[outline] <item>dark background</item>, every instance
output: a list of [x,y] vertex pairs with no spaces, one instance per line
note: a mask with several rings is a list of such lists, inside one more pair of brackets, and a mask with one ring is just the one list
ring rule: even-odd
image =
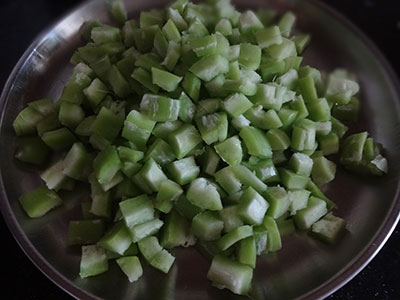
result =
[[[38,33],[68,11],[82,0],[0,0],[0,89],[2,89],[12,69],[20,57]],[[325,0],[325,2],[338,10],[359,27],[372,39],[385,55],[400,77],[400,1],[376,0]],[[2,248],[1,270],[2,276],[2,298],[11,299],[46,299],[72,300],[69,296],[49,280],[33,265],[18,246],[4,222],[3,218],[0,218],[0,233]],[[400,299],[400,282],[399,277],[400,263],[400,225],[398,227],[380,252],[367,267],[350,282],[327,299]]]

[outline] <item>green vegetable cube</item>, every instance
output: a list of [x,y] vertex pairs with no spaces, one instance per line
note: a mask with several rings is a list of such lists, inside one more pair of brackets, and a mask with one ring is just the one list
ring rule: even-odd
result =
[[217,49],[217,40],[216,35],[210,35],[200,38],[192,39],[191,44],[193,50],[196,54],[196,55],[200,57],[209,55],[214,54],[216,53]]
[[146,195],[141,195],[134,198],[131,198],[120,202],[119,205],[125,223],[128,227],[132,227],[138,224],[140,224],[154,219],[154,210],[152,202],[150,198]]
[[229,194],[231,195],[241,190],[242,184],[238,178],[236,176],[232,167],[228,166],[220,170],[214,174],[215,179],[220,186]]
[[284,13],[280,20],[278,24],[279,28],[281,32],[284,37],[289,37],[292,29],[296,20],[296,18],[295,16],[291,11]]
[[252,227],[248,225],[244,225],[237,228],[229,232],[224,235],[219,239],[216,242],[216,246],[222,251],[226,250],[227,249],[239,241],[253,235],[253,231]]
[[156,85],[152,83],[152,78],[151,73],[143,68],[139,67],[140,68],[135,68],[131,75],[132,78],[143,86],[147,89],[154,93],[158,93],[159,89],[160,88]]
[[194,126],[190,124],[185,124],[170,134],[168,138],[169,143],[173,149],[176,156],[179,159],[183,158],[199,144],[200,144],[202,140],[200,134]]
[[135,150],[124,146],[120,146],[117,148],[119,157],[122,162],[130,162],[135,163],[139,161],[144,157],[144,153],[141,151]]
[[176,75],[169,72],[158,69],[153,67],[151,70],[152,72],[152,83],[167,91],[167,92],[171,92],[175,91],[179,84],[182,80],[182,77],[176,76]]
[[335,178],[336,168],[336,164],[331,161],[330,161],[323,156],[312,159],[314,160],[314,164],[312,168],[312,178],[315,183],[319,186],[321,186],[331,181]]
[[232,34],[232,26],[231,22],[227,19],[221,19],[215,26],[215,31],[218,32],[219,32],[225,36],[228,36]]
[[240,241],[239,246],[237,252],[237,258],[239,262],[245,265],[247,265],[254,269],[256,264],[256,252],[257,252],[255,239],[253,236],[247,238]]
[[251,282],[253,274],[252,268],[248,266],[221,255],[218,255],[213,258],[210,269],[207,274],[207,278],[212,281],[215,286],[227,288],[236,294],[242,295],[246,295],[250,289]]
[[13,127],[15,132],[18,136],[29,134],[35,132],[36,126],[43,118],[44,116],[39,112],[32,107],[28,106],[19,112],[13,123]]
[[307,185],[311,179],[307,176],[303,176],[286,169],[281,169],[280,168],[279,173],[283,186],[288,189],[304,189]]
[[360,162],[362,158],[362,154],[367,137],[368,133],[366,132],[362,132],[360,133],[354,134],[347,137],[343,142],[343,144],[340,159],[340,163],[345,164],[343,165],[350,164],[356,164]]
[[35,218],[42,216],[52,209],[62,204],[62,201],[58,195],[53,191],[44,186],[43,186],[34,190],[23,195],[19,198],[19,202],[20,202],[23,208],[30,218]]
[[272,217],[272,218],[276,219],[280,217],[286,213],[288,209],[290,204],[290,200],[288,194],[284,188],[278,186],[276,187],[269,187],[264,193],[265,196],[269,204],[269,208],[267,212],[267,215]]
[[169,19],[165,24],[162,29],[163,33],[167,39],[167,40],[172,41],[179,42],[181,39],[181,35],[175,24],[172,19]]
[[237,117],[245,112],[253,106],[253,105],[245,95],[237,93],[235,93],[227,98],[223,103],[223,107],[225,111],[227,111],[230,115],[230,116],[234,118]]
[[91,171],[91,166],[92,160],[91,156],[86,150],[82,143],[75,143],[71,148],[64,159],[63,163],[64,167],[63,168],[62,173],[74,179],[79,180],[86,180]]
[[106,272],[108,269],[108,263],[107,256],[105,250],[95,245],[90,245],[88,246],[82,246],[82,253],[80,265],[80,272],[79,274],[81,278],[84,278],[97,275]]
[[220,157],[215,151],[212,147],[207,146],[204,153],[201,157],[201,165],[202,169],[206,174],[210,175],[214,175],[217,169],[220,162]]
[[289,208],[291,215],[295,215],[297,211],[302,209],[306,207],[311,193],[310,191],[303,189],[293,189],[288,191],[288,194],[290,202]]
[[297,227],[300,229],[308,229],[316,222],[327,213],[326,202],[318,197],[311,196],[308,201],[307,207],[303,209],[297,211],[293,218]]
[[312,225],[311,231],[311,235],[324,242],[331,244],[336,244],[345,231],[346,221],[341,218],[334,216],[330,213],[325,216],[320,220],[316,222]]
[[119,28],[106,25],[101,25],[103,26],[94,27],[91,31],[91,38],[95,43],[100,44],[106,43],[109,42],[116,42],[120,41],[121,37],[120,34],[120,30]]
[[118,135],[122,127],[123,123],[123,119],[110,110],[105,107],[102,107],[95,120],[92,126],[92,133],[103,137],[112,142]]
[[128,249],[132,242],[129,232],[124,223],[120,222],[112,227],[98,242],[97,245],[107,250],[123,255],[126,250]]
[[266,229],[267,233],[267,250],[270,252],[274,252],[282,248],[281,238],[279,230],[276,221],[271,217],[267,215],[264,219],[262,224],[265,229]]
[[138,242],[138,247],[140,251],[140,252],[147,261],[150,262],[151,258],[153,257],[162,250],[162,249],[156,236],[150,236],[146,238],[145,238]]
[[258,193],[251,187],[250,187],[243,191],[239,201],[238,210],[239,214],[246,223],[253,225],[262,223],[264,216],[268,209],[269,205],[262,196]]
[[294,153],[291,157],[289,161],[289,165],[292,170],[297,174],[304,176],[310,176],[313,168],[313,160],[308,156],[304,154],[300,153]]
[[193,181],[198,176],[200,172],[200,168],[197,166],[193,156],[192,156],[182,159],[178,160],[171,163],[167,166],[168,174],[175,181],[181,185],[184,185],[189,183]]
[[261,49],[259,46],[246,43],[240,45],[240,51],[238,59],[239,65],[244,68],[252,70],[257,70],[260,65],[261,61]]
[[200,213],[193,218],[192,223],[191,230],[193,234],[201,240],[206,241],[211,241],[216,240],[221,237],[221,233],[224,227],[224,223],[219,216],[218,212],[205,211]]
[[266,137],[263,132],[259,129],[254,127],[249,126],[241,129],[239,136],[243,139],[249,154],[254,155],[261,158],[272,158],[272,152],[271,147]]
[[245,166],[243,165],[235,165],[237,166],[232,166],[232,169],[234,174],[242,184],[248,187],[250,186],[254,188],[258,193],[263,193],[267,188],[266,184],[265,184],[251,171]]
[[257,177],[262,181],[267,183],[270,182],[279,182],[279,175],[277,170],[272,160],[273,159],[262,159],[260,160],[259,160],[255,163],[250,165],[249,168],[254,171]]
[[229,63],[226,58],[222,56],[217,54],[212,55],[208,56],[202,58],[190,67],[189,71],[190,71],[195,75],[202,80],[207,82],[211,80],[220,74],[228,73],[229,69]]
[[116,174],[122,167],[121,161],[118,155],[117,149],[113,146],[109,146],[98,154],[94,161],[93,168],[98,182],[102,185],[110,183]]
[[258,31],[264,27],[263,25],[257,16],[253,11],[248,10],[240,14],[239,21],[239,28],[241,33],[243,34],[247,34]]
[[199,99],[201,84],[201,80],[192,73],[191,72],[187,72],[184,77],[182,84],[182,86],[184,90],[190,97],[192,99],[197,102]]
[[319,147],[323,153],[323,155],[328,155],[335,154],[339,152],[339,139],[338,135],[332,132],[331,132],[326,135],[318,137],[318,141]]
[[125,256],[127,257],[122,257],[116,260],[117,263],[121,269],[126,275],[128,278],[129,282],[133,282],[138,280],[143,274],[143,270],[138,257],[136,256]]
[[62,128],[45,132],[41,137],[44,143],[52,149],[56,151],[58,151],[71,147],[74,142],[76,142],[76,138],[75,137],[71,132],[70,130],[65,127]]
[[243,154],[240,140],[237,136],[233,136],[220,143],[215,145],[214,147],[217,154],[221,157],[223,161],[227,162],[230,165],[237,165],[241,163]]
[[291,143],[292,148],[297,151],[312,150],[314,149],[316,142],[316,127],[314,122],[305,118],[294,124],[293,129]]
[[104,191],[102,187],[97,180],[93,173],[89,176],[89,180],[91,191],[91,195],[92,201],[91,206],[89,212],[94,215],[101,217],[110,218],[111,216],[111,208],[112,200],[110,191]]
[[201,136],[205,143],[209,145],[215,142],[220,141],[222,142],[226,139],[228,130],[228,121],[226,113],[211,113],[213,114],[208,114],[200,117],[196,119],[196,123],[201,135]]
[[162,182],[159,189],[155,202],[155,208],[156,208],[162,212],[166,213],[170,212],[173,206],[175,201],[182,195],[183,191],[181,187],[176,183],[171,180],[167,180],[163,182]]
[[273,26],[271,27],[265,28],[258,31],[255,34],[256,39],[259,46],[263,49],[276,44],[280,44],[282,41],[282,36],[280,30],[278,26]]
[[267,131],[266,136],[270,144],[273,151],[282,151],[288,149],[290,145],[290,139],[288,135],[283,130],[276,128],[274,128]]
[[154,120],[158,122],[175,121],[177,120],[179,115],[180,109],[180,101],[161,96],[149,94],[145,94],[142,99],[140,106],[141,111]]
[[325,121],[329,121],[331,118],[331,111],[328,103],[326,99],[327,98],[320,98],[309,104],[307,106],[309,113],[309,118],[314,121],[325,122]]
[[151,119],[145,115],[133,109],[128,115],[124,123],[123,131],[122,132],[122,136],[132,142],[140,148],[144,147],[156,123],[156,122]]
[[242,218],[239,215],[239,206],[237,205],[233,205],[231,206],[226,206],[221,210],[219,211],[220,217],[224,223],[224,225],[223,232],[227,233],[239,227],[244,225]]
[[280,61],[292,56],[296,56],[297,55],[295,43],[291,40],[284,38],[282,38],[282,42],[280,44],[276,44],[272,45],[267,48],[266,47],[266,52],[274,59]]
[[167,250],[164,249],[154,255],[149,261],[150,265],[166,274],[168,273],[171,267],[175,260],[175,256],[174,258]]
[[215,185],[214,185],[208,180],[204,178],[198,178],[193,180],[188,188],[186,196],[189,201],[193,204],[203,209],[213,210],[222,210],[222,205],[220,195]]
[[154,220],[147,221],[143,223],[132,226],[134,227],[129,227],[129,231],[131,238],[133,242],[137,242],[149,236],[156,234],[163,225],[165,223],[161,220],[157,219],[152,219]]
[[160,244],[167,249],[170,249],[178,246],[182,246],[186,247],[193,244],[196,241],[190,231],[190,226],[186,218],[173,209],[165,218],[165,223],[161,230],[160,240]]
[[83,90],[83,92],[89,102],[90,106],[94,109],[103,101],[105,97],[109,92],[108,88],[107,87],[100,79],[96,78],[95,78],[88,87]]

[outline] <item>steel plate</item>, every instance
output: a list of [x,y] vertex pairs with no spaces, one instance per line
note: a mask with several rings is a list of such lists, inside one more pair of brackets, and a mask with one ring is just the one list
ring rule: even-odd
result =
[[[320,299],[330,294],[355,276],[378,252],[393,230],[399,218],[400,202],[398,198],[400,166],[400,102],[399,84],[391,68],[376,47],[357,29],[340,15],[317,1],[287,0],[239,0],[234,2],[242,9],[267,6],[281,10],[292,9],[298,17],[298,29],[312,33],[312,42],[305,56],[305,63],[327,71],[341,66],[357,74],[361,87],[362,111],[361,121],[353,130],[367,129],[376,140],[384,145],[390,166],[390,173],[382,178],[358,178],[339,169],[337,177],[325,193],[340,206],[336,214],[346,219],[348,232],[340,243],[334,247],[323,245],[302,233],[283,239],[283,249],[277,253],[263,256],[257,262],[252,299]],[[243,299],[228,292],[212,288],[206,278],[209,263],[193,250],[176,250],[177,263],[167,276],[149,268],[145,268],[145,276],[137,282],[130,285],[115,264],[111,264],[109,272],[92,278],[80,279],[79,274],[80,247],[67,247],[66,240],[68,220],[79,217],[79,202],[88,195],[84,192],[62,194],[66,205],[39,219],[29,219],[22,210],[17,199],[23,193],[31,190],[40,184],[37,170],[30,169],[14,160],[15,138],[11,124],[17,114],[29,101],[47,96],[57,99],[72,69],[69,60],[75,49],[81,44],[80,27],[84,21],[96,18],[106,23],[110,22],[105,1],[93,0],[78,7],[38,37],[27,50],[13,71],[2,93],[0,105],[1,116],[0,161],[1,212],[17,241],[33,263],[66,292],[78,299]],[[134,0],[125,2],[131,18],[137,16],[140,11],[164,5],[169,1]]]

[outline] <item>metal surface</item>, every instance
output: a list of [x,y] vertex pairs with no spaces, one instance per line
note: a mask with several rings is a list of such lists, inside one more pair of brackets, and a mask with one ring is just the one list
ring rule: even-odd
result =
[[[305,57],[305,63],[327,71],[337,67],[343,67],[357,74],[361,85],[362,111],[361,122],[355,130],[367,129],[375,139],[384,145],[390,165],[390,173],[382,178],[358,178],[339,170],[337,177],[325,193],[340,206],[336,213],[346,219],[348,231],[343,240],[335,247],[326,246],[302,234],[284,238],[282,251],[259,258],[255,273],[253,299],[314,299],[323,298],[344,284],[363,268],[378,251],[389,236],[398,220],[400,207],[398,198],[400,166],[400,116],[398,82],[389,66],[375,46],[361,33],[339,15],[316,1],[263,0],[241,0],[235,1],[239,8],[256,8],[266,5],[281,10],[292,9],[299,18],[298,29],[312,33],[313,39]],[[27,102],[46,96],[57,98],[72,69],[68,62],[75,49],[81,44],[79,30],[83,21],[96,18],[109,23],[105,1],[94,0],[79,7],[35,40],[16,66],[3,91],[0,104],[1,117],[0,156],[1,209],[8,226],[23,249],[35,264],[53,281],[71,295],[79,299],[170,299],[243,299],[228,292],[212,288],[206,278],[206,272],[210,264],[193,250],[177,250],[177,264],[167,276],[146,267],[144,277],[136,283],[130,284],[115,264],[111,264],[109,273],[87,279],[79,279],[79,268],[80,248],[66,246],[67,223],[69,219],[80,217],[78,204],[87,194],[62,194],[66,205],[39,219],[28,219],[17,201],[19,196],[39,185],[40,181],[36,170],[29,169],[13,160],[15,139],[11,124],[17,114]],[[152,1],[137,0],[126,2],[130,17],[137,16],[140,11],[168,3],[162,0]]]

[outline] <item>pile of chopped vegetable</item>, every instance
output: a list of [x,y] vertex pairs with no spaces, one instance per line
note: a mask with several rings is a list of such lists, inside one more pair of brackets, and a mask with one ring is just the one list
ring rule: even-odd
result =
[[348,170],[363,174],[382,175],[387,172],[387,162],[382,153],[382,147],[364,132],[346,136],[347,125],[357,121],[360,103],[357,97],[359,86],[354,75],[340,69],[325,74],[310,66],[302,66],[302,55],[311,37],[294,30],[295,15],[289,11],[280,16],[269,10],[239,12],[226,0],[212,0],[202,4],[194,4],[184,0],[178,0],[165,8],[141,12],[139,20],[128,20],[122,1],[113,2],[111,13],[120,27],[105,25],[95,21],[86,24],[82,33],[87,43],[76,51],[71,60],[75,67],[58,100],[42,99],[29,103],[18,115],[13,124],[18,140],[15,157],[22,162],[38,165],[47,164],[49,155],[55,153],[61,158],[40,174],[45,185],[20,197],[20,203],[30,218],[40,217],[63,202],[57,193],[63,190],[73,190],[76,182],[87,182],[91,191],[91,201],[82,202],[82,219],[69,222],[68,244],[82,246],[80,276],[84,278],[106,272],[110,261],[114,259],[132,283],[142,276],[142,261],[167,274],[175,260],[170,251],[176,247],[196,246],[211,257],[211,265],[207,277],[217,288],[226,288],[237,294],[248,294],[257,256],[281,249],[281,236],[292,233],[297,229],[309,231],[312,236],[329,243],[336,242],[345,229],[345,221],[331,214],[336,205],[319,189],[335,179],[336,160]]

